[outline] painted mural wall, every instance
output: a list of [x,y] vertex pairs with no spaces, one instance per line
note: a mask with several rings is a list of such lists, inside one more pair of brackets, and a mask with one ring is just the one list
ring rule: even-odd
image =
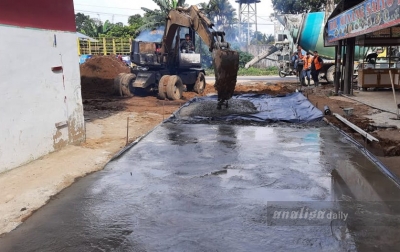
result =
[[21,0],[17,1],[3,0],[0,3],[0,84],[1,88],[0,97],[0,172],[6,171],[36,159],[48,153],[59,149],[69,144],[80,143],[84,138],[84,122],[80,83],[79,61],[77,53],[73,0],[54,1],[46,0]]

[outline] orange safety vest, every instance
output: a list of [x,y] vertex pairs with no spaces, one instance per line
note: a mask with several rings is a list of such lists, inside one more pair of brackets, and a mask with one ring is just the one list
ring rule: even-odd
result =
[[322,67],[322,63],[321,63],[318,61],[319,57],[318,55],[316,58],[315,56],[313,60],[314,62],[315,68],[316,70],[320,70]]
[[311,64],[313,59],[311,56],[307,59],[307,56],[303,56],[303,62],[304,62],[303,66],[303,70],[307,70],[311,68]]

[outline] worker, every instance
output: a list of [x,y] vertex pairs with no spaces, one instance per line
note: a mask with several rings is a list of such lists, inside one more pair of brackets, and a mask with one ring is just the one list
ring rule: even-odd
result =
[[297,48],[297,60],[295,69],[296,71],[296,76],[298,76],[302,85],[303,82],[302,81],[303,60],[304,56],[305,57],[302,53],[302,49],[299,45]]
[[311,73],[311,66],[313,58],[311,57],[309,52],[307,52],[305,57],[304,55],[303,58],[303,63],[302,80],[302,84],[305,85],[305,78],[307,78],[307,85],[310,85]]
[[311,72],[312,78],[314,82],[315,87],[319,86],[319,73],[323,65],[323,61],[320,56],[319,58],[318,51],[314,51],[314,54],[313,59],[311,65]]
[[189,34],[185,34],[185,40],[183,41],[182,42],[180,46],[181,52],[188,53],[193,53],[194,51],[194,46],[193,42],[192,42]]
[[294,70],[298,69],[297,68],[298,60],[298,56],[296,52],[293,52],[291,59],[291,65]]

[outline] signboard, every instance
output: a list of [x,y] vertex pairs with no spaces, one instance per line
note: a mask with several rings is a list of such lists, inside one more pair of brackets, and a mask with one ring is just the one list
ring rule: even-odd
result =
[[342,13],[333,18],[328,21],[328,42],[332,42],[343,39],[358,36],[376,31],[396,25],[400,23],[400,0],[365,0],[365,1]]

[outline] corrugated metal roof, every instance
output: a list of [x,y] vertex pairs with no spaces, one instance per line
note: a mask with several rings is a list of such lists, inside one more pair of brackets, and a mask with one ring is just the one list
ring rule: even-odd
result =
[[90,40],[92,42],[98,42],[98,40],[92,38],[84,34],[77,32],[76,33],[78,38],[82,40]]

